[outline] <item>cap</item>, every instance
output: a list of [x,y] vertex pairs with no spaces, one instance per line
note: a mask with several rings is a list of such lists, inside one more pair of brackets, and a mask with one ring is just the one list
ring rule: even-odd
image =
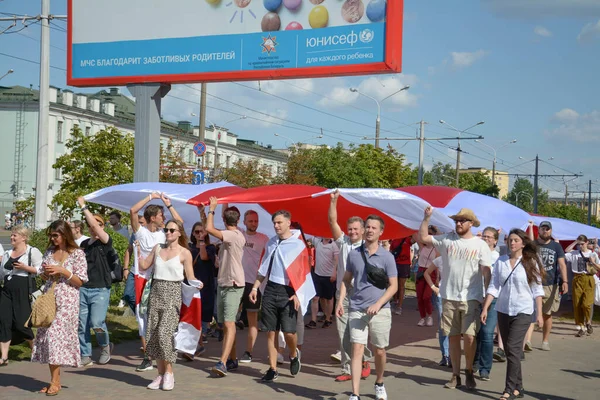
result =
[[552,225],[550,221],[542,221],[539,225],[538,227],[541,228],[545,227],[546,228],[551,230],[552,229]]

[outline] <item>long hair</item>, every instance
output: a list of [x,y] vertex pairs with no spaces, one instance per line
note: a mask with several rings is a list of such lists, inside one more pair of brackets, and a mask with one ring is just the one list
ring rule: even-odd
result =
[[[197,243],[196,236],[195,238],[194,232],[199,225],[205,229],[206,228],[204,223],[202,222],[196,222],[193,226],[191,232],[190,239],[191,243],[195,246]],[[207,245],[211,244],[210,243],[210,235],[206,232],[204,240],[206,244]]]
[[542,282],[545,277],[545,271],[543,267],[540,267],[543,265],[538,255],[538,249],[536,243],[529,238],[526,232],[520,229],[512,229],[508,235],[516,235],[523,241],[524,247],[522,251],[522,257],[521,262],[526,272],[528,284],[532,284],[538,281]]
[[181,221],[172,219],[173,220],[169,220],[165,225],[166,229],[167,225],[172,223],[176,225],[177,226],[180,233],[180,236],[178,240],[178,244],[182,247],[189,250],[187,234],[186,233],[182,222]]
[[63,238],[68,254],[75,250],[79,248],[75,241],[69,224],[62,220],[56,220],[50,224],[50,225],[46,230],[46,234],[49,239],[47,248],[49,249],[56,250],[50,238],[51,232],[56,232],[60,234]]

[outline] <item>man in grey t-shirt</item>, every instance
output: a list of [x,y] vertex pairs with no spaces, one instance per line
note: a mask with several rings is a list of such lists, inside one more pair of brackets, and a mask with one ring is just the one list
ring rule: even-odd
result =
[[[371,344],[375,347],[376,372],[375,393],[376,400],[387,400],[387,396],[383,381],[383,377],[385,370],[386,350],[388,346],[391,327],[391,314],[389,302],[398,289],[397,272],[394,258],[392,254],[379,245],[379,239],[383,233],[384,225],[383,219],[376,215],[370,215],[365,222],[365,241],[363,245],[349,252],[346,271],[340,290],[339,302],[336,308],[336,315],[342,316],[344,312],[343,303],[347,293],[347,288],[354,279],[354,292],[350,298],[349,313],[350,338],[352,345],[351,367],[352,381],[352,394],[349,400],[358,400],[364,348],[370,335]],[[388,280],[388,286],[385,290],[374,286],[367,277],[365,260],[374,267],[385,270]]]

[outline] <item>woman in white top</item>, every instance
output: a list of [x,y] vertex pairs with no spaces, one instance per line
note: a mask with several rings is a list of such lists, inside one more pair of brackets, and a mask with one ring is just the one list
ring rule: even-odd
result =
[[[581,337],[587,334],[591,334],[593,330],[591,323],[591,307],[594,301],[595,285],[594,274],[600,270],[600,261],[596,253],[588,249],[588,238],[584,235],[580,235],[575,242],[568,246],[565,252],[566,261],[570,264],[573,273],[572,288],[572,295],[575,323],[578,328],[577,337]],[[576,245],[579,245],[578,250],[573,250]]]
[[534,308],[532,300],[534,298],[537,311],[537,321],[539,326],[543,326],[542,311],[542,299],[544,292],[541,283],[544,277],[544,269],[539,267],[541,263],[538,258],[536,245],[522,229],[512,229],[509,235],[509,241],[510,257],[506,256],[500,257],[494,266],[491,280],[481,315],[481,323],[487,324],[488,311],[493,300],[497,298],[496,307],[498,322],[498,328],[503,339],[507,361],[507,371],[504,392],[500,399],[514,399],[523,395],[523,388],[521,366],[521,358],[523,351],[523,341],[530,324]]
[[140,260],[139,266],[142,270],[146,270],[154,264],[154,268],[148,302],[148,323],[146,333],[146,348],[147,356],[157,360],[158,375],[146,388],[154,390],[172,390],[174,386],[174,380],[172,364],[176,362],[177,355],[174,345],[174,335],[178,326],[182,300],[181,285],[184,279],[184,271],[189,281],[196,280],[193,270],[193,263],[191,253],[188,248],[188,242],[183,225],[180,221],[170,220],[165,227],[166,244],[155,246],[146,259]]
[[6,366],[8,362],[8,353],[11,342],[15,345],[20,343],[25,339],[31,347],[34,336],[31,328],[24,326],[31,313],[30,295],[35,289],[35,275],[42,262],[42,255],[39,249],[28,246],[29,231],[20,224],[12,229],[10,238],[12,249],[5,252],[2,257],[2,263],[0,269],[0,279],[4,278],[4,286],[1,290],[0,299],[0,366]]
[[[439,254],[435,248],[431,245],[427,245],[421,242],[418,242],[419,247],[418,262],[418,267],[416,277],[416,291],[418,304],[418,308],[420,315],[420,319],[417,324],[419,326],[433,326],[433,320],[432,316],[433,308],[432,297],[433,291],[424,278],[424,273],[430,265],[433,260],[437,258]],[[439,235],[437,228],[431,224],[428,228],[429,235]],[[436,280],[435,271],[433,273],[433,280]]]

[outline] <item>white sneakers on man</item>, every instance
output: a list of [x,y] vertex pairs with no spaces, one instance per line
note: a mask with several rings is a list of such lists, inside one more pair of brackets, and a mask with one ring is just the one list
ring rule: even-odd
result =
[[417,325],[421,327],[425,326],[425,318],[421,318],[417,324]]
[[386,400],[388,399],[385,387],[383,384],[380,386],[377,384],[374,385],[375,393],[375,399],[378,400]]

